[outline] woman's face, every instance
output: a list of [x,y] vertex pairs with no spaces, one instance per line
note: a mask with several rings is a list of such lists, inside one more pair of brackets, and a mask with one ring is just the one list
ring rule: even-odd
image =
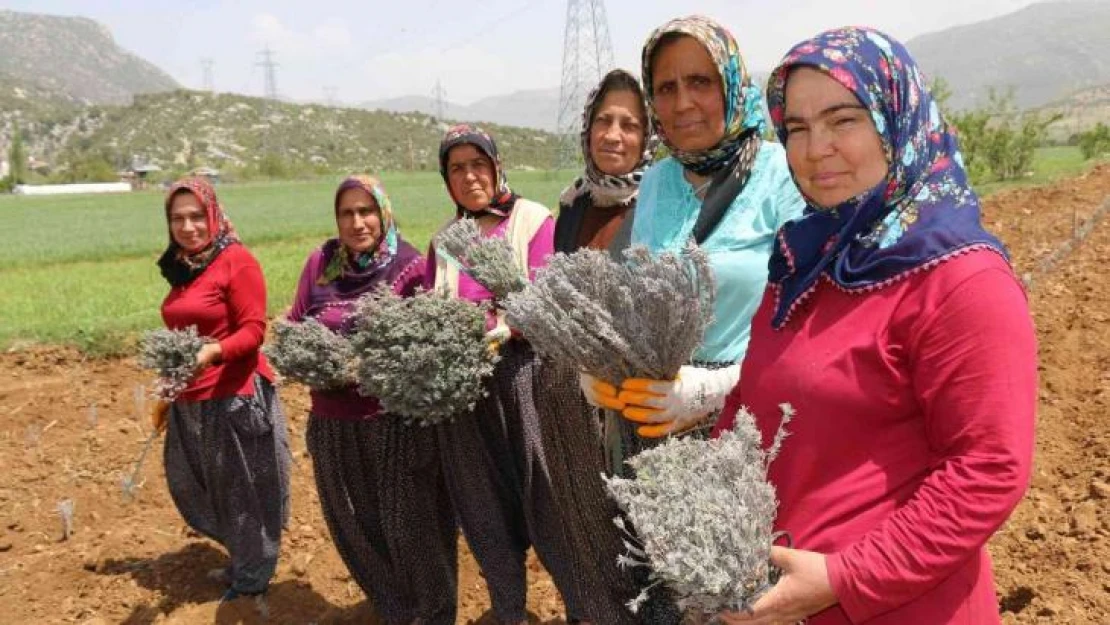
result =
[[644,133],[645,123],[640,99],[634,92],[626,90],[610,90],[597,107],[590,125],[589,142],[589,153],[594,164],[603,173],[615,176],[625,175],[633,171],[641,159],[644,146]]
[[208,225],[207,212],[198,199],[192,192],[183,191],[176,194],[171,200],[169,215],[171,235],[175,243],[187,253],[191,254],[201,251],[209,244],[211,237]]
[[868,111],[849,90],[823,72],[806,66],[791,71],[787,79],[783,123],[787,133],[786,154],[796,183],[802,193],[820,208],[832,208],[873,188],[885,179],[889,166],[881,138]]
[[492,160],[476,147],[470,144],[462,144],[454,147],[448,152],[447,169],[449,189],[454,200],[466,209],[472,211],[479,211],[488,208],[495,196],[496,188],[496,172]]
[[337,202],[336,217],[340,242],[351,252],[359,254],[369,251],[377,245],[382,233],[382,222],[379,208],[370,193],[360,188],[349,188],[341,193]]
[[649,87],[652,91],[655,111],[663,133],[671,145],[683,151],[696,151],[712,148],[723,138],[725,130],[725,109],[722,80],[718,68],[703,45],[691,36],[679,36],[656,51],[651,73],[652,83]]

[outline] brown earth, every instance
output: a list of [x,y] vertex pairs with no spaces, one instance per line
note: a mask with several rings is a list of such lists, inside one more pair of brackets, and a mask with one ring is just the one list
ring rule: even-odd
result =
[[[150,380],[131,360],[90,360],[68,347],[36,347],[0,354],[0,615],[2,623],[193,623],[253,621],[251,606],[217,607],[222,588],[204,574],[225,562],[223,550],[186,529],[167,495],[158,444],[148,458],[136,500],[124,503],[119,480],[131,470],[149,430],[145,408],[135,398],[135,388]],[[1034,278],[1031,299],[1040,340],[1041,384],[1036,465],[1029,495],[991,544],[1005,623],[1110,623],[1110,323],[1110,265],[1110,219],[1104,219],[1077,250],[1045,274],[1034,274],[1039,262],[1049,256],[1110,194],[1110,165],[1083,176],[1046,187],[998,193],[986,202],[984,222],[1010,245],[1019,272]],[[321,518],[303,438],[306,422],[307,394],[290,384],[281,390],[292,431],[294,508],[269,602],[272,623],[379,623],[337,556]],[[476,622],[489,607],[484,582],[464,545],[460,565],[460,623]],[[541,566],[531,559],[529,607],[538,623],[562,624],[559,597]],[[65,541],[57,503],[70,498],[76,504],[73,534]]]

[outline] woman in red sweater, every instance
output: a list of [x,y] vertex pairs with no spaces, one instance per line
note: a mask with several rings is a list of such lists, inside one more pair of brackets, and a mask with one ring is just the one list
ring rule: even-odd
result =
[[195,325],[199,334],[211,340],[197,353],[197,375],[170,407],[164,454],[169,491],[178,509],[191,528],[223,545],[229,551],[230,563],[226,570],[214,572],[229,585],[224,600],[264,593],[276,568],[282,528],[289,513],[289,454],[284,414],[272,384],[273,374],[260,350],[266,326],[266,289],[260,265],[240,242],[209,184],[201,179],[183,179],[172,186],[166,196],[165,207],[171,241],[158,263],[171,288],[160,309],[166,326],[175,330]]
[[730,427],[740,405],[749,407],[768,445],[779,424],[780,404],[787,403],[797,410],[781,452],[768,473],[781,502],[775,528],[792,536],[794,549],[774,548],[771,558],[784,575],[748,612],[721,615],[729,623],[887,624],[1000,623],[986,542],[1011,513],[1027,487],[1031,464],[1037,384],[1035,338],[1025,295],[1010,267],[1002,243],[981,228],[978,199],[969,186],[954,135],[946,126],[917,66],[901,44],[871,29],[848,28],[826,32],[795,46],[772,76],[768,88],[770,109],[796,183],[809,204],[803,217],[780,228],[765,297],[753,320],[751,341],[738,383],[717,427]]

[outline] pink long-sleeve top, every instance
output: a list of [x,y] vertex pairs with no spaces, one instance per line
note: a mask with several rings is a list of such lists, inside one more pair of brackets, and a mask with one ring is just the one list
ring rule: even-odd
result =
[[718,429],[730,426],[740,404],[749,407],[768,446],[780,422],[780,403],[790,403],[796,411],[780,454],[768,473],[780,500],[776,529],[789,532],[795,547],[827,554],[828,578],[840,603],[808,620],[811,625],[863,623],[878,625],[999,623],[998,605],[986,542],[1011,513],[1028,486],[1033,449],[1037,378],[1036,343],[1025,294],[1005,260],[992,251],[971,251],[886,288],[866,294],[847,294],[824,280],[781,332],[770,328],[774,294],[769,288],[753,321],[751,342],[738,385],[730,395]]
[[[529,241],[528,258],[529,280],[534,279],[536,271],[546,265],[548,258],[554,251],[554,238],[555,220],[549,216],[542,224]],[[464,272],[459,274],[459,298],[476,303],[489,301],[494,297],[488,290]],[[430,249],[427,258],[424,286],[429,289],[434,287],[436,275],[436,256],[433,249]],[[505,218],[487,232],[483,233],[484,238],[506,237],[509,219]],[[492,314],[487,320],[487,329],[492,327],[496,322]]]

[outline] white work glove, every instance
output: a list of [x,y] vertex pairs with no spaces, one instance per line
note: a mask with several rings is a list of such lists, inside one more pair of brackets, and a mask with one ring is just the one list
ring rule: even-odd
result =
[[637,429],[638,436],[653,438],[685,430],[703,420],[707,415],[722,408],[728,395],[739,380],[740,364],[735,364],[721,369],[710,369],[692,366],[683,366],[674,380],[654,380],[639,378],[632,378],[623,380],[618,400],[627,404],[622,411],[623,418],[643,425]]
[[618,389],[612,385],[596,378],[585,372],[579,372],[579,386],[587,401],[590,405],[601,408],[619,411],[625,409],[625,403],[618,400]]
[[505,320],[504,313],[499,311],[496,315],[496,322],[493,328],[487,331],[484,335],[483,339],[489,351],[494,354],[498,353],[501,345],[510,339],[512,335],[512,331]]

